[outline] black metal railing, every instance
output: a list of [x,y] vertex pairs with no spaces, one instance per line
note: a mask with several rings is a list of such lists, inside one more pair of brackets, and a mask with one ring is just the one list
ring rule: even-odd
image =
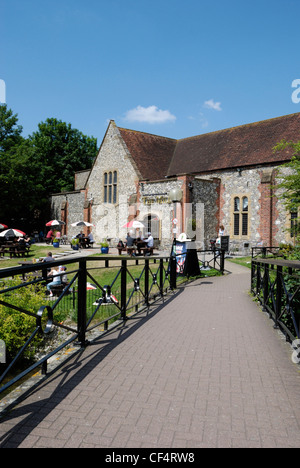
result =
[[225,253],[226,253],[225,249],[217,248],[212,248],[214,249],[202,250],[198,250],[198,256],[199,262],[202,268],[213,268],[219,271],[223,274],[224,274],[225,266]]
[[[33,319],[32,329],[17,352],[15,356],[10,356],[7,363],[0,359],[0,370],[4,368],[0,380],[0,394],[32,371],[42,366],[42,373],[47,373],[47,361],[54,355],[73,342],[82,347],[87,346],[89,333],[96,328],[103,331],[107,330],[109,324],[117,320],[126,320],[129,315],[150,304],[170,291],[176,289],[176,263],[170,262],[168,258],[157,258],[147,257],[136,260],[111,256],[107,257],[84,257],[78,261],[70,260],[56,260],[51,263],[51,267],[57,267],[61,264],[72,267],[67,271],[69,282],[65,288],[53,297],[46,296],[47,267],[50,265],[38,263],[28,266],[17,267],[0,270],[0,308],[23,314]],[[26,352],[39,336],[40,341],[53,335],[54,330],[59,330],[67,336],[62,343],[57,344],[45,355],[13,377],[8,377],[19,362],[24,359]],[[19,292],[30,287],[35,291],[43,291],[43,298],[37,312],[15,300]]]
[[274,320],[276,328],[280,328],[285,335],[287,340],[292,342],[295,338],[299,338],[300,322],[300,261],[290,261],[278,259],[262,259],[252,259],[251,272],[251,291],[258,299],[262,305],[264,310],[268,312],[270,318]]
[[255,246],[257,247],[252,247],[251,252],[252,250],[252,258],[259,258],[257,257],[265,258],[269,256],[272,257],[277,257],[279,256],[284,257],[284,256],[280,247],[264,246],[266,247],[260,246]]
[[[95,256],[83,257],[78,260],[69,259],[51,261],[51,268],[63,265],[68,269],[61,276],[67,273],[68,281],[65,287],[58,289],[53,297],[47,296],[47,275],[50,264],[40,263],[0,270],[0,314],[9,316],[9,320],[18,319],[16,312],[32,320],[30,331],[24,332],[22,345],[14,348],[14,355],[8,348],[6,355],[9,359],[1,360],[1,339],[0,343],[0,394],[38,368],[42,368],[42,373],[46,374],[49,360],[64,348],[75,344],[80,347],[85,347],[88,343],[90,335],[96,332],[106,332],[112,322],[126,320],[129,316],[141,310],[176,289],[178,284],[189,279],[181,274],[178,256],[133,258],[108,255],[99,257]],[[209,251],[215,268],[224,271],[224,252],[215,250]],[[47,352],[32,361],[28,355],[28,349],[41,348],[46,344]],[[35,298],[33,306],[28,299],[20,301],[19,297]],[[22,362],[22,372],[15,372],[16,366]],[[49,342],[55,334],[56,338],[49,349]],[[14,335],[14,325],[11,334]],[[28,291],[31,287],[31,296]]]

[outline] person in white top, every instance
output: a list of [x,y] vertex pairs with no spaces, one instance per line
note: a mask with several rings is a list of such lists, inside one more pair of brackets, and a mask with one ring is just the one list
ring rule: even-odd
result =
[[88,241],[87,242],[88,246],[92,245],[93,246],[94,241],[95,243],[92,232],[90,232],[87,237],[88,237]]
[[145,251],[145,255],[150,255],[151,249],[153,248],[154,244],[154,240],[151,234],[151,232],[148,232],[148,238],[146,239],[144,239],[144,241],[147,245],[147,250]]
[[52,268],[50,272],[49,271],[48,276],[52,277],[52,281],[51,282],[47,284],[47,290],[49,291],[50,297],[53,296],[53,291],[52,293],[51,287],[55,285],[61,284],[61,276],[57,276],[61,273],[58,268],[58,270],[57,270],[54,268]]

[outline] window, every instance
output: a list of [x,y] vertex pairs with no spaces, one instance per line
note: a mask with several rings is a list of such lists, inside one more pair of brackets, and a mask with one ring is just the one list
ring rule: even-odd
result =
[[248,197],[244,196],[244,197],[234,197],[233,216],[233,235],[236,236],[248,236]]
[[117,202],[117,171],[113,171],[115,172],[104,173],[104,203],[112,203],[116,204]]

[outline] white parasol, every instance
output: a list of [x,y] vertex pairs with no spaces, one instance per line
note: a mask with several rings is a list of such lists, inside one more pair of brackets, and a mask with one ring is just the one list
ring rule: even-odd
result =
[[71,226],[76,227],[85,226],[90,227],[88,226],[93,226],[94,228],[94,225],[93,224],[86,221],[77,221],[79,222],[75,222],[71,224]]
[[2,237],[24,237],[22,236],[26,235],[23,231],[16,229],[8,229],[6,230],[1,232],[0,235]]
[[65,225],[65,222],[61,221],[54,219],[56,220],[52,220],[46,223],[46,226],[54,226]]

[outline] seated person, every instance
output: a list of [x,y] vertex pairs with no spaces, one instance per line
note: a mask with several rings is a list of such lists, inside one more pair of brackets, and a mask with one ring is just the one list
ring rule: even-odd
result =
[[18,248],[19,249],[25,248],[26,245],[25,240],[23,237],[21,237],[17,240]]
[[84,234],[83,231],[79,231],[81,232],[75,236],[80,239],[84,238]]
[[90,232],[87,237],[87,246],[90,247],[88,246],[93,246],[94,241],[95,243],[93,236],[94,235]]
[[143,241],[144,239],[143,235],[142,230],[139,230],[137,237],[138,242],[139,241]]
[[126,240],[127,244],[127,251],[131,256],[135,256],[135,249],[134,244],[135,240],[131,235],[131,233],[128,233],[127,236]]
[[148,238],[143,240],[146,243],[147,247],[145,251],[145,255],[150,255],[152,248],[153,250],[154,244],[154,240],[151,234],[151,232],[148,232]]
[[84,235],[83,231],[80,231],[80,233],[76,235],[76,239],[77,238],[79,239],[79,243],[81,247],[86,247],[85,239],[85,235]]
[[47,234],[46,237],[46,243],[48,244],[52,243],[53,236],[53,232],[52,229],[50,229]]
[[47,257],[46,257],[41,261],[48,263],[46,262],[50,262],[54,260],[52,256],[52,252],[48,252]]
[[25,235],[24,238],[24,240],[26,247],[29,247],[31,242],[31,240],[29,236],[27,235]]
[[124,248],[125,246],[122,240],[120,238],[119,241],[117,245],[118,248]]
[[146,243],[144,239],[143,234],[141,230],[140,229],[137,235],[136,243],[138,252],[138,255],[141,255],[141,249],[145,247],[146,247]]
[[120,256],[122,254],[122,250],[126,248],[126,242],[124,245],[124,241],[123,243],[122,239],[119,238],[119,240],[117,246],[118,252]]
[[[61,282],[63,285],[67,285],[68,284],[68,280],[67,275],[66,273],[61,276]],[[62,273],[66,272],[67,268],[64,266],[59,266],[59,272]]]
[[57,270],[54,268],[52,268],[48,274],[49,277],[52,277],[52,281],[46,285],[47,289],[49,292],[50,297],[54,296],[53,295],[53,291],[52,293],[51,287],[61,284],[61,278],[59,269]]
[[[44,263],[46,263],[54,261],[53,257],[52,256],[52,252],[48,252],[47,257],[46,257],[41,261]],[[50,269],[50,268],[48,268],[47,270],[49,273]]]

